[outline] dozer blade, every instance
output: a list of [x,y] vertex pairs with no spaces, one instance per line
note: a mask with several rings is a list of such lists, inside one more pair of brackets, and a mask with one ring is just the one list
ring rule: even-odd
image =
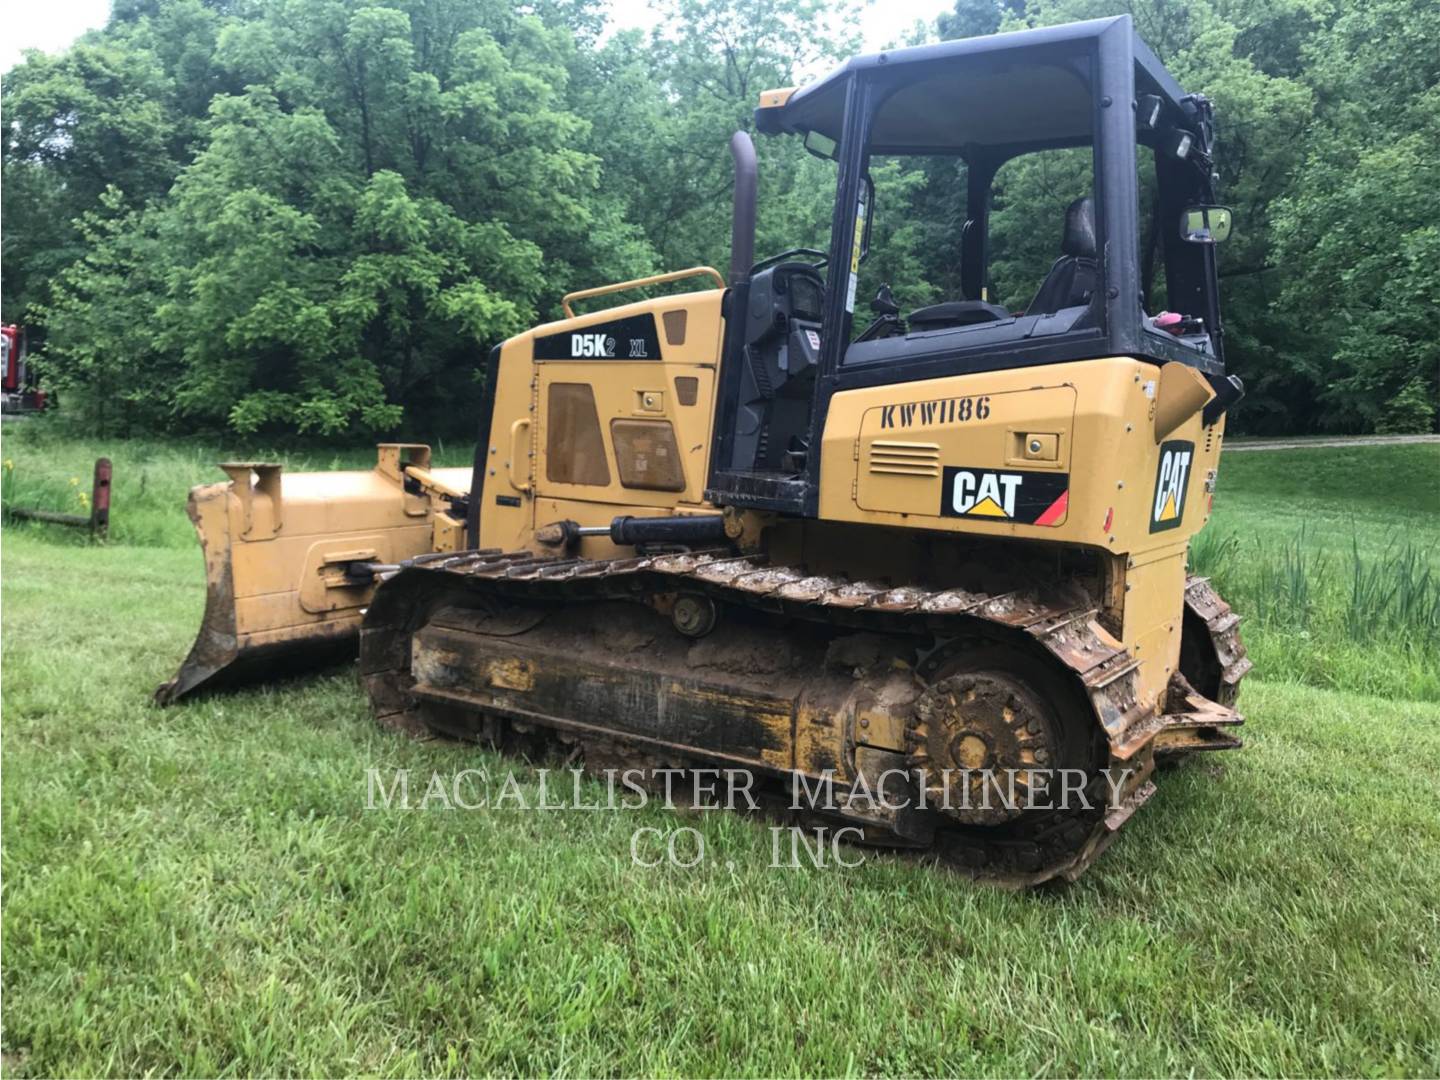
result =
[[396,564],[429,552],[463,547],[464,516],[454,493],[469,488],[469,469],[429,470],[429,447],[384,443],[375,470],[283,475],[279,464],[223,463],[229,481],[192,488],[187,506],[206,561],[206,606],[198,636],[175,677],[156,689],[156,700],[165,705],[202,690],[280,676],[355,656],[361,616],[375,589],[373,573],[356,573],[357,564]]

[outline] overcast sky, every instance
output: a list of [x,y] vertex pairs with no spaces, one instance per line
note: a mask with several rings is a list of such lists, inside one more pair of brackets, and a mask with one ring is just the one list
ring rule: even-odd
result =
[[4,14],[0,16],[0,71],[6,71],[19,61],[23,48],[37,48],[50,52],[62,50],[84,31],[104,24],[109,14],[109,0],[49,0],[43,3],[32,0],[10,0],[4,7]]
[[[0,17],[0,71],[7,71],[19,60],[23,49],[36,48],[49,52],[62,50],[87,29],[103,25],[108,16],[110,0],[8,0]],[[864,13],[862,21],[866,50],[872,50],[891,44],[905,34],[916,20],[932,21],[938,13],[951,7],[953,0],[875,0]],[[611,7],[614,23],[621,27],[648,27],[654,20],[647,0],[612,0]]]

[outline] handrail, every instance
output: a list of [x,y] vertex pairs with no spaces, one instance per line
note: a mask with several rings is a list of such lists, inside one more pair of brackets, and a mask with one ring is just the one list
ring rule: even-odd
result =
[[568,319],[576,317],[571,306],[572,301],[623,291],[648,285],[661,284],[696,276],[707,275],[713,277],[718,287],[725,288],[725,280],[718,271],[709,266],[698,266],[683,270],[660,274],[619,283],[569,293],[562,299],[562,307]]

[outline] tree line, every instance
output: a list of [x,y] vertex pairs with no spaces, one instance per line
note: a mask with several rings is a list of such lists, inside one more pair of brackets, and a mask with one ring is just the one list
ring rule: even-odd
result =
[[[31,325],[42,372],[72,418],[115,432],[463,435],[472,429],[486,349],[558,311],[569,290],[728,258],[731,170],[724,144],[733,130],[750,127],[757,95],[857,52],[853,0],[656,0],[653,28],[612,32],[595,0],[538,0],[521,7],[497,0],[115,0],[109,22],[57,56],[32,52],[3,79],[3,305],[6,319]],[[1237,228],[1219,255],[1230,367],[1249,387],[1233,425],[1253,433],[1433,431],[1440,369],[1440,50],[1440,6],[1426,0],[960,0],[933,25],[897,29],[897,45],[1131,12],[1140,33],[1184,86],[1216,101],[1221,199],[1235,209]],[[917,160],[878,166],[873,271],[909,307],[952,295],[960,207],[945,195],[948,164]],[[759,255],[826,240],[834,173],[790,139],[760,139]],[[1022,160],[997,185],[992,230],[1053,255],[1059,221],[1032,219],[1050,179]],[[1018,262],[993,268],[1021,282]]]

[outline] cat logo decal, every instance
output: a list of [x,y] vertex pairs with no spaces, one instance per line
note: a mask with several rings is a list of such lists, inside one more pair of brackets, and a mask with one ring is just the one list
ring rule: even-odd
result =
[[940,512],[944,516],[975,518],[1051,527],[1063,524],[1068,506],[1068,475],[1059,473],[958,467],[945,467],[943,477]]
[[1194,442],[1182,440],[1172,440],[1162,444],[1151,512],[1149,531],[1153,533],[1178,527],[1183,520],[1190,470],[1194,454]]

